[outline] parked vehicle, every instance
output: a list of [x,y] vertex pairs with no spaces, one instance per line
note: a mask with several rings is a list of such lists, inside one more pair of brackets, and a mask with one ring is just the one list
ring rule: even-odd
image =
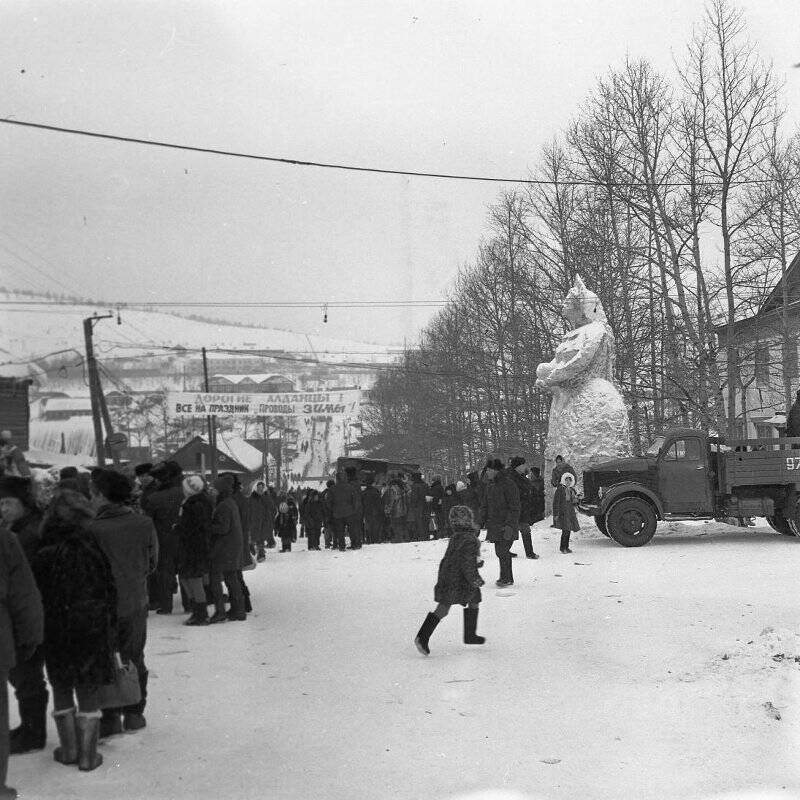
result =
[[632,547],[644,545],[653,538],[658,520],[739,519],[763,515],[775,530],[785,535],[800,536],[800,510],[798,506],[800,487],[800,438],[735,440],[726,445],[723,439],[695,429],[673,429],[657,438],[643,455],[598,463],[583,471],[583,495],[579,508],[582,513],[593,516],[599,530],[623,546]]
[[375,459],[344,457],[339,457],[336,463],[336,471],[339,472],[348,467],[353,467],[357,470],[362,484],[367,476],[371,476],[377,484],[382,484],[393,474],[419,472],[420,468],[419,464],[394,462]]

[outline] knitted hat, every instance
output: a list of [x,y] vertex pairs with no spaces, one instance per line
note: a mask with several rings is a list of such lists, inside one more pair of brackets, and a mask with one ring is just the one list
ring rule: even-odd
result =
[[572,482],[573,486],[575,484],[576,480],[574,475],[570,471],[565,471],[560,478],[560,482],[562,485],[566,485],[566,479],[569,478]]
[[512,469],[516,467],[526,463],[526,459],[521,456],[513,456],[510,461],[510,466]]
[[25,506],[30,509],[34,509],[36,506],[33,491],[32,481],[30,479],[17,476],[8,475],[0,478],[0,498],[16,498]]
[[182,486],[183,492],[185,497],[189,497],[201,493],[205,487],[205,484],[201,476],[196,475],[190,475],[183,479]]
[[475,529],[476,527],[472,511],[468,506],[460,505],[456,505],[451,508],[448,517],[448,521],[454,529]]
[[458,481],[456,484],[456,491],[459,492],[465,491],[467,487],[466,486],[463,481]]

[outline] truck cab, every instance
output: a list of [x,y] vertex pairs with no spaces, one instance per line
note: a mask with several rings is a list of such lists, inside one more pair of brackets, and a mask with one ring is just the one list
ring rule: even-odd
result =
[[800,536],[800,459],[793,455],[800,447],[800,439],[769,439],[737,440],[728,446],[719,438],[697,429],[675,428],[658,437],[641,456],[602,462],[590,466],[583,473],[583,496],[579,508],[585,514],[593,516],[599,530],[624,546],[640,546],[649,542],[655,532],[657,520],[716,519],[725,521],[763,515],[775,530],[788,535]]

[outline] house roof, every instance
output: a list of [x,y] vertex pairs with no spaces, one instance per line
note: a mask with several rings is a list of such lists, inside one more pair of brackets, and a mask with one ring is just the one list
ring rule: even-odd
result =
[[45,412],[58,411],[81,411],[91,410],[91,401],[89,397],[52,397],[43,399],[43,407]]
[[[255,471],[261,468],[263,464],[263,453],[240,437],[226,435],[218,431],[217,434],[217,449],[221,452],[239,463],[249,472]],[[209,443],[207,437],[199,437],[205,445]],[[273,459],[270,455],[269,460]]]
[[234,384],[238,384],[245,380],[248,380],[256,384],[264,383],[270,381],[283,381],[294,385],[294,381],[287,377],[279,374],[215,374],[208,379],[211,381],[217,379],[224,379]]

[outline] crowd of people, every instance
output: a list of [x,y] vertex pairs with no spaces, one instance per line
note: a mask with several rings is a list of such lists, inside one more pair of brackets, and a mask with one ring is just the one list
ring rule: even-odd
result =
[[[141,464],[129,472],[99,468],[86,473],[67,466],[44,492],[8,437],[3,437],[0,468],[0,674],[15,690],[21,724],[9,731],[8,693],[0,692],[0,799],[16,795],[5,784],[8,756],[44,749],[47,737],[47,713],[52,691],[52,712],[59,741],[52,755],[57,762],[91,772],[102,763],[98,739],[145,728],[148,678],[145,654],[148,614],[172,614],[177,596],[188,616],[183,624],[196,626],[245,621],[253,606],[244,575],[280,543],[280,552],[288,552],[301,537],[310,549],[357,550],[366,544],[450,538],[435,592],[437,607],[426,619],[415,643],[427,654],[430,634],[454,603],[465,604],[464,642],[482,644],[476,630],[481,578],[477,572],[478,532],[484,527],[501,564],[497,586],[513,585],[511,546],[521,536],[527,558],[535,559],[530,526],[544,518],[544,483],[539,468],[530,468],[522,456],[512,458],[508,467],[493,458],[481,469],[445,486],[438,477],[426,484],[420,472],[388,475],[379,484],[349,468],[328,482],[325,489],[291,490],[281,494],[261,480],[246,490],[237,474],[224,473],[211,483],[198,474],[185,474],[177,463]],[[553,525],[562,529],[561,552],[569,552],[569,532],[576,529],[574,470],[560,458],[550,478],[555,491]]]

